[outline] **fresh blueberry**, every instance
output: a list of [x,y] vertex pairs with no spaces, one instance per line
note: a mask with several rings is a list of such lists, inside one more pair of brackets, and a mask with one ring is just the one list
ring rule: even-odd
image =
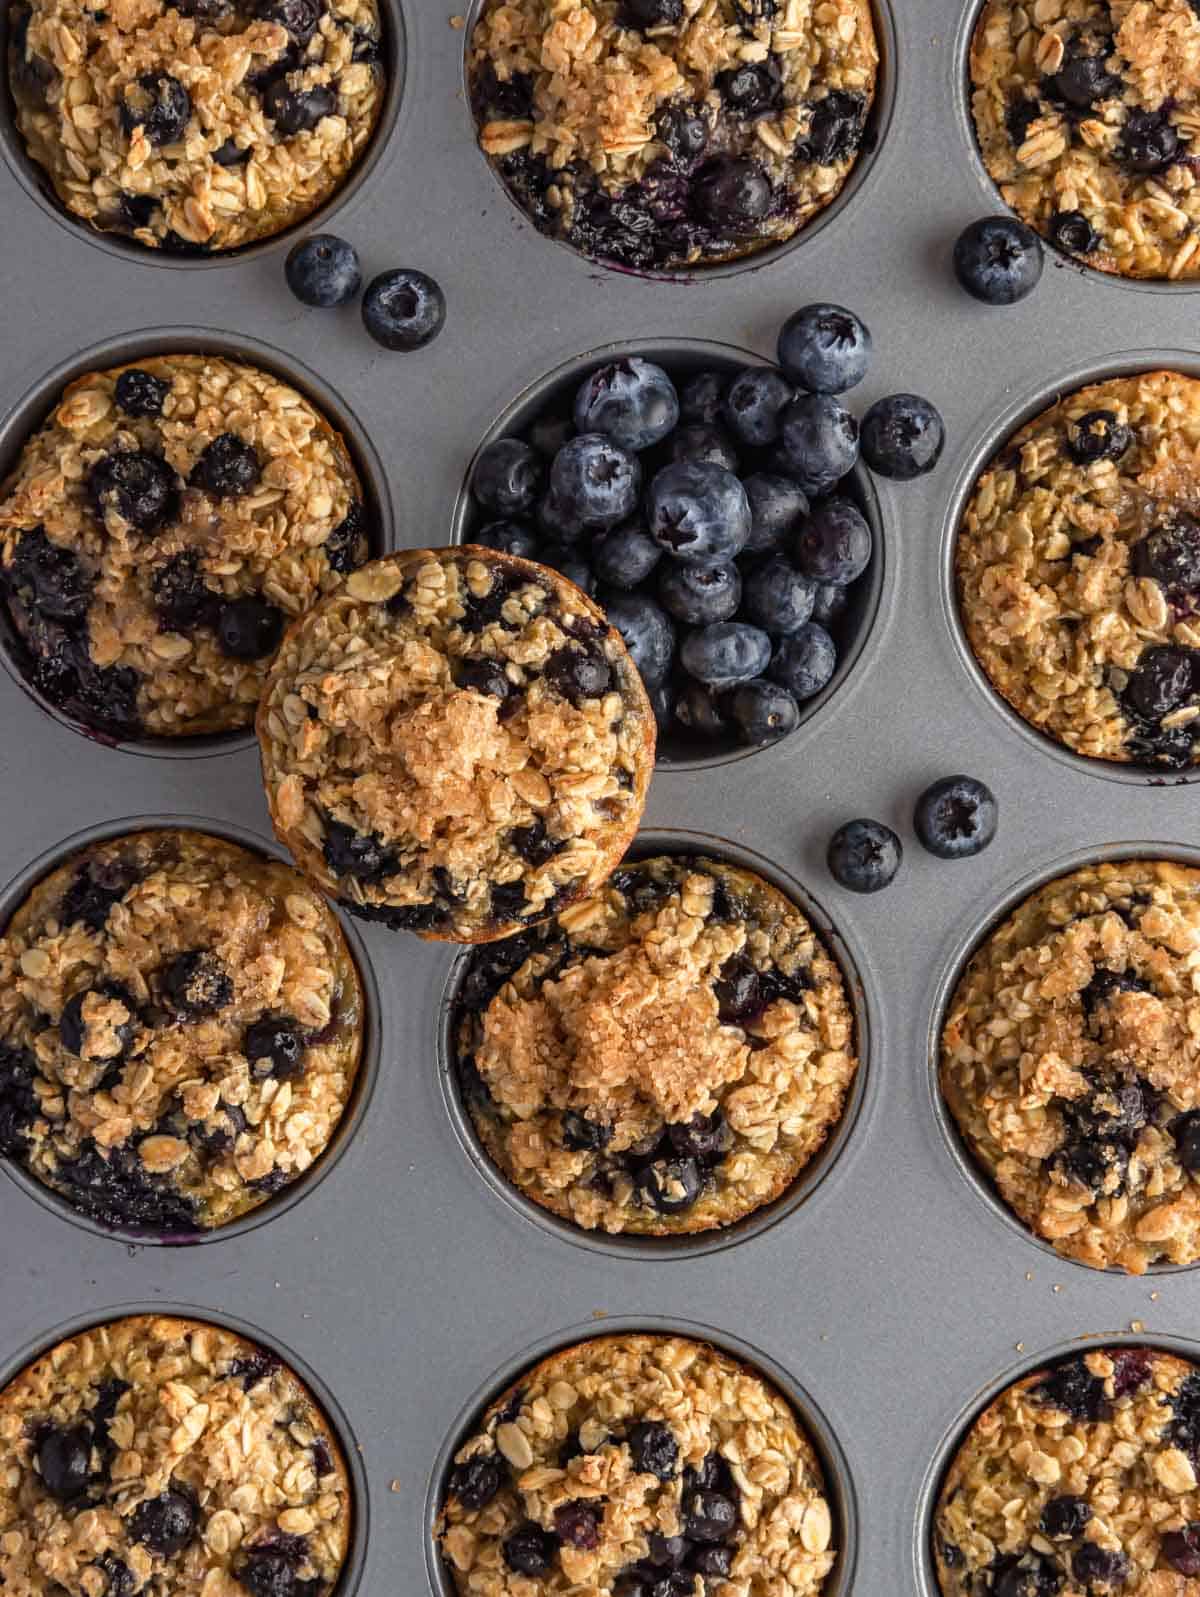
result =
[[634,1469],[638,1473],[651,1474],[660,1480],[669,1480],[674,1476],[678,1459],[678,1442],[669,1427],[661,1422],[643,1421],[631,1426],[627,1434],[627,1441]]
[[795,144],[793,153],[796,160],[819,165],[836,165],[852,156],[863,142],[868,105],[861,94],[832,89],[825,97],[812,105],[809,129],[806,135]]
[[240,497],[252,492],[261,479],[261,464],[254,447],[232,432],[225,432],[214,438],[203,450],[193,466],[190,476],[190,483],[218,497]]
[[80,1495],[87,1486],[90,1475],[92,1436],[89,1426],[81,1424],[67,1427],[49,1426],[37,1438],[35,1453],[38,1470],[45,1490],[60,1501],[68,1501]]
[[809,512],[809,498],[791,477],[771,472],[759,472],[745,478],[743,484],[751,509],[751,529],[743,550],[747,555],[779,551],[797,525]]
[[596,537],[591,545],[590,560],[593,570],[600,581],[612,587],[627,590],[634,588],[648,577],[658,564],[662,556],[661,548],[638,522],[628,522]]
[[778,339],[778,361],[788,379],[810,393],[841,393],[857,385],[866,375],[872,352],[872,337],[864,323],[851,312],[835,304],[817,303],[799,309],[784,324]]
[[670,460],[675,463],[687,461],[699,461],[717,465],[736,474],[739,464],[738,454],[728,435],[720,428],[704,424],[688,424],[677,429],[670,442]]
[[795,633],[811,618],[816,588],[814,580],[797,570],[782,556],[773,556],[747,574],[743,586],[742,617],[775,637]]
[[302,91],[289,87],[286,76],[275,77],[267,86],[263,96],[263,114],[274,122],[276,131],[286,137],[313,130],[323,118],[334,115],[337,108],[337,97],[332,88],[321,84]]
[[638,594],[618,593],[606,597],[605,606],[608,621],[620,634],[633,661],[644,681],[654,683],[661,681],[670,669],[675,651],[675,630],[669,618],[653,600]]
[[170,380],[157,377],[138,367],[129,367],[121,372],[115,383],[115,397],[118,408],[126,414],[136,417],[157,417],[162,414],[163,406],[171,387]]
[[216,627],[218,644],[222,652],[230,658],[249,660],[264,658],[275,651],[283,634],[285,619],[282,610],[259,599],[246,597],[229,601],[221,606]]
[[182,138],[191,115],[192,107],[188,91],[176,77],[162,72],[150,72],[140,76],[123,90],[119,106],[121,125],[128,136],[140,127],[149,143],[156,147],[172,144]]
[[660,569],[658,591],[663,607],[677,620],[689,626],[700,626],[727,620],[735,614],[742,597],[742,579],[737,567],[729,563],[706,566],[685,565],[674,561],[666,561]]
[[715,425],[721,418],[724,394],[729,378],[727,373],[706,369],[695,373],[679,389],[681,421],[691,424]]
[[888,886],[895,877],[902,859],[902,845],[896,833],[884,824],[866,818],[849,821],[836,831],[830,841],[827,854],[828,867],[835,880],[848,889],[860,893],[872,893]]
[[692,632],[685,638],[680,651],[681,663],[688,674],[717,691],[732,688],[764,673],[771,659],[771,644],[766,632],[742,622],[727,621],[706,626]]
[[733,233],[749,231],[769,213],[773,197],[770,179],[762,165],[752,158],[720,155],[705,163],[698,171],[692,185],[693,202],[700,216],[715,226]]
[[583,559],[578,546],[546,543],[542,545],[537,559],[549,566],[590,596],[596,591],[596,578],[591,566]]
[[91,468],[87,480],[90,497],[102,515],[111,510],[131,526],[144,533],[154,532],[174,514],[178,501],[178,488],[176,475],[161,458],[141,450],[123,450],[102,456]]
[[679,402],[674,385],[665,371],[655,363],[638,356],[629,356],[600,367],[585,380],[578,391],[574,405],[574,421],[578,433],[602,433],[623,449],[635,453],[648,449],[668,436],[679,421]]
[[810,495],[826,493],[852,469],[858,458],[858,423],[834,395],[804,393],[796,396],[784,411],[781,423],[780,448],[784,459],[802,489]]
[[689,681],[675,702],[675,718],[688,729],[708,738],[719,738],[725,736],[729,729],[729,724],[711,689],[700,681]]
[[674,701],[674,691],[669,678],[645,685],[655,719],[659,739],[664,738],[675,732]]
[[780,435],[781,413],[794,397],[793,390],[781,372],[771,367],[751,367],[739,373],[728,386],[724,402],[724,417],[730,429],[743,444],[750,447],[764,447],[777,441]]
[[849,597],[844,586],[830,583],[816,583],[812,618],[828,630],[832,624],[846,609]]
[[502,1553],[505,1565],[513,1573],[531,1577],[543,1574],[549,1569],[558,1545],[556,1537],[545,1531],[533,1521],[527,1521],[516,1528],[502,1544]]
[[379,274],[369,284],[362,300],[362,319],[367,332],[377,343],[392,351],[411,352],[425,347],[441,333],[446,319],[446,301],[442,289],[430,276],[414,269],[393,269]]
[[789,690],[797,700],[803,701],[816,695],[827,685],[834,673],[837,663],[836,648],[831,637],[819,624],[809,621],[777,644],[768,667],[770,676]]
[[685,1500],[683,1506],[683,1527],[685,1535],[691,1540],[707,1543],[725,1542],[732,1536],[738,1521],[737,1507],[730,1497],[712,1490],[700,1489],[691,1493]]
[[1141,173],[1156,173],[1164,170],[1178,159],[1180,148],[1180,139],[1178,131],[1170,120],[1166,106],[1156,111],[1132,110],[1128,113],[1118,148],[1121,157],[1131,170]]
[[1117,414],[1111,410],[1099,409],[1086,413],[1068,424],[1065,446],[1069,458],[1078,465],[1088,466],[1099,461],[1120,459],[1133,443],[1133,434],[1129,427],[1119,422]]
[[285,259],[285,275],[290,290],[301,303],[314,308],[329,308],[349,303],[358,295],[362,285],[362,275],[357,252],[350,243],[333,234],[317,234],[295,244]]
[[1091,1505],[1083,1498],[1071,1495],[1063,1495],[1049,1499],[1043,1508],[1040,1519],[1040,1529],[1050,1540],[1069,1540],[1080,1536],[1092,1517]]
[[501,520],[489,523],[470,535],[470,542],[521,558],[534,560],[538,559],[539,540],[533,531],[520,521]]
[[1137,575],[1151,577],[1170,593],[1188,594],[1200,590],[1200,523],[1185,512],[1175,511],[1167,525],[1155,528],[1134,546],[1132,553],[1132,566]]
[[551,499],[571,522],[582,528],[605,530],[628,518],[637,507],[642,475],[638,460],[602,434],[581,434],[568,441],[555,457],[551,470]]
[[252,1075],[271,1075],[281,1080],[294,1079],[302,1074],[307,1041],[306,1035],[298,1023],[285,1017],[279,1018],[265,1017],[249,1025],[244,1034],[242,1050],[252,1069]]
[[505,1472],[501,1459],[494,1455],[477,1456],[454,1468],[449,1479],[449,1491],[468,1512],[477,1512],[488,1505],[497,1494],[504,1482]]
[[1163,645],[1144,650],[1125,690],[1125,698],[1136,714],[1146,720],[1153,721],[1186,703],[1193,695],[1200,677],[1197,664],[1200,658],[1194,651],[1171,645]]
[[528,441],[546,460],[552,460],[559,450],[574,434],[574,426],[570,415],[549,409],[540,414],[530,427],[528,433]]
[[537,503],[534,519],[538,533],[550,543],[570,544],[580,541],[590,529],[581,522],[568,507],[560,503],[553,493],[548,493]]
[[648,491],[646,505],[648,531],[670,557],[687,562],[705,564],[730,560],[741,551],[749,535],[751,519],[749,500],[740,481],[725,469],[708,463],[689,461],[666,466],[653,478]]
[[1026,297],[1037,285],[1042,274],[1044,258],[1041,240],[1032,229],[1013,216],[988,216],[973,222],[960,234],[954,246],[953,259],[955,273],[960,284],[975,299],[993,306],[1011,305]]
[[1103,241],[1086,216],[1077,210],[1055,212],[1048,220],[1047,231],[1050,242],[1057,248],[1072,255],[1084,255],[1094,253],[1102,247]]
[[479,504],[501,516],[517,515],[533,507],[542,489],[544,472],[543,461],[530,445],[516,438],[500,438],[485,447],[477,457],[471,479],[471,490]]
[[953,776],[934,783],[920,795],[914,811],[914,826],[919,840],[928,851],[943,859],[959,859],[973,856],[987,847],[995,835],[998,821],[998,806],[994,795],[984,783],[966,776]]
[[779,740],[794,731],[799,722],[799,708],[793,695],[782,685],[760,678],[745,683],[734,690],[730,700],[730,715],[742,741],[748,744],[759,745]]
[[151,1553],[164,1557],[173,1557],[190,1542],[195,1532],[198,1514],[196,1501],[183,1491],[172,1488],[153,1498],[145,1499],[137,1505],[129,1521],[129,1534],[132,1541],[146,1547]]
[[190,1018],[197,1018],[217,1013],[229,1003],[233,996],[233,983],[225,966],[218,956],[210,950],[192,950],[179,955],[167,966],[162,979],[163,993],[171,1008],[180,1015]]
[[682,0],[624,0],[624,17],[630,26],[642,29],[679,24],[682,17]]
[[802,571],[816,582],[831,583],[846,586],[863,574],[870,562],[873,545],[871,529],[859,509],[848,499],[836,497],[818,503],[800,527],[794,543],[795,558]]
[[900,480],[910,480],[932,471],[941,455],[945,437],[942,419],[938,411],[928,400],[914,394],[902,393],[881,399],[871,406],[862,422],[862,454],[869,467],[879,475]]

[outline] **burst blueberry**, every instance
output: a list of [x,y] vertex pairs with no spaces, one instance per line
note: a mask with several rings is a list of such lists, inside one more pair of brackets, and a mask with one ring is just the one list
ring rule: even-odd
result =
[[273,121],[277,132],[287,137],[314,130],[323,118],[333,116],[337,109],[337,98],[332,88],[324,85],[316,85],[307,89],[292,89],[283,75],[273,79],[267,86],[263,96],[263,111],[265,116]]
[[101,457],[90,469],[87,480],[89,494],[101,515],[112,511],[132,527],[143,533],[154,532],[173,515],[178,502],[178,481],[172,469],[159,457],[142,450],[119,450]]
[[170,381],[156,376],[141,368],[128,367],[119,374],[115,384],[115,398],[119,409],[127,415],[139,418],[161,417],[164,404],[171,387]]
[[149,144],[158,147],[177,142],[184,135],[192,110],[191,100],[186,88],[177,78],[165,72],[150,72],[142,75],[123,90],[119,106],[121,125],[128,136],[140,128]]

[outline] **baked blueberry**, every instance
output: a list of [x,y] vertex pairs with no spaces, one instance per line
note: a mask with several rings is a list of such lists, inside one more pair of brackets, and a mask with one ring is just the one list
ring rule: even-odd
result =
[[801,393],[784,410],[781,422],[780,449],[791,473],[805,492],[810,495],[826,493],[851,470],[857,461],[859,449],[859,429],[856,421],[834,395]]
[[825,166],[837,164],[855,154],[863,142],[868,104],[862,95],[835,89],[812,105],[808,132],[797,142],[794,153],[797,159]]
[[1080,1536],[1092,1517],[1092,1507],[1083,1497],[1069,1495],[1061,1495],[1049,1499],[1043,1508],[1039,1522],[1041,1531],[1052,1540],[1070,1540]]
[[380,345],[392,351],[411,352],[425,347],[439,335],[445,324],[447,309],[444,293],[436,281],[426,274],[414,269],[392,269],[375,276],[367,287],[362,303],[362,319],[367,332]]
[[1126,686],[1125,699],[1136,715],[1147,721],[1154,721],[1180,707],[1194,695],[1200,685],[1200,672],[1197,668],[1198,652],[1172,645],[1159,645],[1144,650]]
[[742,579],[736,566],[730,563],[709,565],[686,565],[676,561],[664,561],[659,573],[658,594],[664,609],[678,621],[690,626],[701,626],[730,619],[737,611],[742,598]]
[[537,559],[540,541],[531,528],[522,522],[505,519],[488,523],[470,534],[469,542],[525,559]]
[[1094,253],[1102,247],[1103,239],[1085,215],[1080,210],[1056,211],[1050,218],[1047,227],[1047,235],[1054,246],[1068,254],[1083,255]]
[[551,470],[551,497],[563,515],[580,528],[603,530],[616,525],[636,510],[643,475],[637,458],[601,434],[580,434],[568,441],[555,457]]
[[870,563],[873,546],[871,529],[857,506],[845,498],[835,497],[818,503],[800,525],[793,545],[795,558],[802,572],[815,582],[829,583],[844,587],[862,575]]
[[477,501],[487,509],[502,517],[515,516],[532,509],[543,488],[544,468],[542,460],[530,445],[516,438],[500,438],[484,448],[477,457],[471,479],[471,490]]
[[816,303],[804,307],[792,314],[783,325],[778,338],[778,359],[786,378],[808,392],[838,394],[856,386],[865,376],[871,359],[872,341],[868,328],[856,315],[840,306],[828,303]]
[[717,1543],[727,1541],[737,1527],[738,1513],[736,1505],[731,1497],[717,1491],[698,1489],[685,1498],[683,1509],[683,1526],[685,1534],[692,1542]]
[[813,697],[825,687],[833,676],[837,663],[836,647],[828,633],[817,623],[808,621],[795,632],[778,641],[766,670],[772,679],[780,683],[800,701]]
[[357,252],[349,242],[333,234],[323,233],[310,236],[293,246],[285,259],[285,276],[291,292],[302,303],[314,308],[330,308],[348,303],[356,298],[362,286],[362,273]]
[[255,449],[235,433],[225,432],[213,439],[204,449],[193,466],[190,476],[191,484],[219,497],[241,497],[254,491],[261,479],[261,464]]
[[574,404],[574,424],[580,434],[603,434],[624,450],[635,453],[649,448],[667,438],[679,421],[679,403],[674,384],[662,367],[639,356],[627,356],[606,364],[591,373],[578,390]]
[[116,380],[114,392],[117,405],[121,411],[128,415],[140,418],[156,417],[162,414],[163,406],[171,387],[170,382],[138,367],[129,367],[120,372]]
[[88,1485],[91,1473],[92,1432],[87,1424],[78,1424],[69,1426],[48,1425],[36,1438],[35,1453],[38,1474],[45,1490],[60,1501],[68,1501],[81,1495]]
[[752,745],[761,745],[779,740],[793,731],[799,723],[799,708],[793,695],[781,685],[762,678],[758,678],[742,684],[733,691],[729,703],[730,716],[742,742]]
[[705,368],[691,376],[679,387],[680,415],[683,422],[691,424],[716,425],[721,419],[724,395],[729,379],[728,373]]
[[246,660],[260,659],[274,653],[283,634],[285,619],[282,611],[260,599],[248,597],[226,602],[220,606],[216,624],[217,639],[222,652],[231,658]]
[[94,588],[75,552],[52,542],[40,527],[24,533],[17,543],[9,576],[10,585],[26,606],[42,617],[60,622],[79,622],[86,615]]
[[790,635],[811,619],[816,589],[813,579],[799,571],[780,555],[774,555],[746,575],[742,591],[741,613],[743,618],[774,636]]
[[555,1532],[559,1539],[580,1550],[592,1550],[598,1546],[600,1538],[600,1525],[603,1514],[603,1505],[593,1502],[576,1500],[561,1505],[555,1509],[554,1516]]
[[680,102],[668,105],[659,113],[656,123],[657,138],[666,148],[672,160],[679,166],[688,167],[704,153],[710,137],[709,121],[704,106],[695,103]]
[[611,686],[612,674],[608,663],[599,651],[591,647],[574,647],[567,645],[556,651],[548,658],[544,670],[545,676],[560,694],[578,707],[605,694]]
[[557,1538],[531,1520],[516,1529],[505,1541],[502,1549],[505,1566],[514,1573],[530,1577],[535,1577],[544,1573],[549,1569],[558,1547]]
[[101,516],[115,514],[130,526],[143,533],[154,532],[174,515],[178,502],[178,481],[174,473],[162,459],[145,450],[117,450],[103,456],[92,466],[88,474],[88,491]]
[[503,1485],[505,1477],[505,1470],[500,1458],[493,1454],[476,1456],[455,1467],[450,1476],[449,1490],[469,1512],[477,1512],[493,1500]]
[[163,996],[172,1009],[182,1018],[194,1019],[216,1014],[230,1002],[233,996],[233,983],[225,964],[213,951],[200,949],[179,954],[166,968],[162,978]]
[[645,500],[648,532],[672,558],[701,565],[730,560],[742,550],[750,531],[750,504],[741,482],[728,471],[708,463],[689,461],[666,466],[652,478]]
[[100,1000],[111,1000],[123,1007],[128,1017],[124,1020],[109,1019],[107,1046],[92,1052],[91,1057],[112,1060],[121,1058],[132,1043],[135,1030],[136,1005],[127,988],[115,982],[106,980],[79,990],[64,1005],[59,1021],[59,1035],[63,1046],[69,1054],[82,1058],[87,1041],[88,1026],[83,1013],[85,1000],[93,994]]
[[1155,527],[1132,548],[1131,564],[1136,574],[1154,579],[1170,594],[1190,594],[1200,589],[1200,522],[1184,511],[1175,511],[1166,525]]
[[827,861],[830,872],[839,884],[856,893],[872,893],[887,887],[897,874],[903,853],[901,841],[894,831],[882,823],[865,818],[850,821],[842,825],[833,835],[828,846]]
[[910,480],[933,470],[941,455],[945,439],[944,426],[939,411],[927,400],[914,394],[900,393],[880,400],[871,406],[862,421],[861,440],[863,458],[871,469],[879,475],[900,480]]
[[1071,1569],[1075,1580],[1091,1592],[1114,1591],[1125,1584],[1130,1571],[1129,1561],[1121,1552],[1103,1548],[1094,1542],[1085,1539],[1071,1556]]
[[994,795],[984,782],[965,776],[952,776],[935,782],[921,794],[914,811],[914,826],[919,840],[928,851],[943,859],[959,859],[973,856],[988,846],[994,837],[998,822],[998,806]]
[[176,1555],[190,1542],[196,1530],[198,1510],[194,1497],[178,1488],[171,1488],[155,1497],[145,1499],[137,1505],[130,1520],[129,1533],[131,1540],[146,1547],[150,1553],[164,1558]]
[[639,1190],[650,1205],[661,1214],[670,1215],[682,1213],[694,1205],[702,1192],[703,1181],[699,1167],[694,1159],[686,1157],[658,1157],[638,1167],[636,1178]]
[[655,1421],[642,1421],[634,1424],[628,1429],[627,1440],[633,1467],[639,1473],[648,1473],[661,1480],[671,1479],[675,1475],[678,1461],[678,1443],[670,1428],[665,1424]]
[[208,587],[194,551],[186,550],[175,555],[154,571],[151,577],[157,616],[166,630],[185,633],[198,626],[211,626],[215,624],[221,602],[220,596]]
[[1119,149],[1122,160],[1132,171],[1140,173],[1159,173],[1174,163],[1178,157],[1180,149],[1179,130],[1171,123],[1168,108],[1164,106],[1154,111],[1133,109],[1128,112],[1121,136]]
[[130,136],[139,128],[150,144],[157,147],[174,143],[182,138],[191,115],[191,100],[187,90],[177,78],[165,72],[152,72],[143,74],[124,88],[120,104],[120,116],[123,129]]
[[623,19],[631,26],[641,29],[663,26],[670,26],[679,23],[682,17],[682,0],[624,0]]
[[988,216],[969,224],[958,237],[953,252],[954,271],[960,284],[974,299],[995,306],[1011,305],[1026,297],[1038,285],[1044,262],[1041,240],[1033,230],[1013,216]]
[[653,572],[662,557],[662,549],[639,522],[634,521],[623,524],[599,535],[593,540],[590,551],[590,564],[598,579],[611,587],[626,590],[635,588]]
[[673,662],[675,646],[675,630],[669,618],[659,606],[646,596],[638,594],[615,593],[605,600],[607,620],[620,634],[634,663],[646,683],[655,683],[664,679]]
[[766,216],[771,207],[773,197],[770,179],[762,165],[753,158],[721,155],[705,163],[696,174],[692,184],[692,202],[700,216],[713,225],[733,233],[752,230],[754,225]]
[[1163,1557],[1169,1566],[1180,1574],[1189,1578],[1200,1576],[1200,1521],[1191,1521],[1181,1530],[1168,1531],[1161,1539],[1160,1548]]
[[1096,102],[1120,92],[1121,78],[1106,69],[1107,50],[1095,53],[1088,50],[1083,40],[1076,38],[1068,40],[1063,65],[1044,83],[1048,97],[1077,111],[1090,110]]
[[1120,422],[1116,413],[1106,409],[1095,409],[1069,422],[1066,432],[1065,445],[1067,454],[1077,464],[1085,466],[1104,460],[1119,460],[1133,444],[1133,434],[1128,426]]
[[384,879],[398,868],[396,860],[376,836],[359,833],[346,824],[326,818],[323,858],[337,877],[348,876],[361,882],[372,882]]
[[263,20],[277,23],[285,29],[298,45],[306,45],[317,30],[323,8],[318,0],[257,0],[256,13]]
[[728,434],[721,428],[704,424],[691,424],[678,428],[670,438],[670,462],[699,461],[717,465],[736,474],[740,464],[737,451]]
[[771,659],[771,644],[766,632],[742,622],[728,621],[705,626],[687,634],[680,649],[680,662],[689,675],[717,691],[731,688],[763,674]]
[[745,478],[743,484],[751,509],[751,528],[742,551],[746,554],[763,554],[781,550],[789,540],[789,536],[809,511],[809,502],[805,493],[792,478],[775,472],[756,472]]
[[337,109],[337,97],[332,88],[323,84],[304,89],[297,89],[290,86],[285,75],[273,78],[266,87],[263,97],[263,113],[268,119],[273,120],[277,131],[287,137],[314,130],[323,118],[333,116]]
[[271,1075],[282,1080],[294,1079],[303,1073],[304,1056],[308,1041],[305,1032],[296,1022],[285,1017],[264,1017],[248,1027],[243,1038],[242,1049],[254,1075]]
[[794,397],[792,388],[781,372],[769,367],[750,367],[736,375],[726,390],[723,411],[725,421],[737,439],[748,447],[765,447],[779,439],[782,412]]

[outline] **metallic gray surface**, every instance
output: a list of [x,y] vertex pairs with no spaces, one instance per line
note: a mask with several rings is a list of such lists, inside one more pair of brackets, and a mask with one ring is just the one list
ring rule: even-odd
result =
[[[340,1404],[371,1490],[363,1592],[426,1593],[427,1490],[438,1453],[486,1382],[601,1314],[651,1326],[655,1316],[701,1323],[775,1361],[816,1403],[845,1454],[859,1510],[854,1593],[929,1592],[919,1524],[947,1439],[1004,1372],[1073,1342],[1144,1322],[1148,1339],[1191,1334],[1200,1311],[1200,1275],[1193,1269],[1133,1281],[1058,1261],[983,1200],[953,1151],[930,1096],[930,1023],[947,971],[1016,886],[1063,862],[1151,839],[1180,853],[1195,839],[1195,788],[1130,780],[1063,757],[1013,723],[968,664],[946,605],[943,551],[948,507],[968,470],[1035,397],[1063,378],[1128,366],[1128,350],[1166,351],[1194,371],[1194,293],[1178,286],[1148,293],[1050,258],[1038,292],[1003,312],[976,305],[951,280],[948,249],[963,224],[997,205],[969,139],[960,79],[968,17],[952,0],[908,0],[898,18],[892,123],[859,189],[826,226],[764,266],[681,285],[606,272],[539,238],[508,202],[473,145],[462,93],[463,33],[450,28],[451,1],[407,0],[407,90],[390,138],[368,175],[322,222],[357,243],[368,275],[400,263],[432,271],[449,295],[449,324],[436,344],[412,357],[385,353],[367,340],[354,310],[306,312],[285,291],[282,242],[226,263],[190,271],[93,245],[53,216],[0,164],[5,337],[0,344],[0,410],[21,406],[52,370],[90,346],[159,326],[211,330],[215,348],[257,339],[310,370],[357,416],[381,462],[395,520],[384,541],[407,547],[448,538],[465,469],[479,441],[519,394],[567,360],[615,340],[709,339],[770,354],[778,324],[799,304],[830,297],[861,311],[875,332],[876,360],[852,407],[901,388],[926,394],[944,410],[950,438],[938,471],[914,485],[878,484],[888,565],[879,614],[849,680],[793,739],[743,760],[656,776],[645,826],[707,834],[755,851],[808,888],[845,936],[871,998],[867,1101],[840,1155],[805,1201],[766,1231],[711,1255],[651,1260],[571,1245],[502,1202],[463,1153],[438,1073],[440,1006],[454,952],[366,925],[360,938],[379,991],[380,1066],[368,1113],[318,1187],[252,1230],[193,1248],[131,1247],[63,1219],[12,1181],[0,1182],[0,1362],[32,1351],[64,1324],[151,1302],[231,1315],[311,1365]],[[246,744],[190,759],[134,756],[73,735],[0,672],[0,882],[81,829],[136,815],[179,813],[269,839],[254,750]],[[962,769],[989,781],[1001,799],[1000,835],[977,861],[948,864],[921,853],[911,834],[912,801],[933,778]],[[857,899],[831,882],[823,861],[829,833],[854,815],[874,815],[899,829],[908,850],[900,877],[883,895]]]

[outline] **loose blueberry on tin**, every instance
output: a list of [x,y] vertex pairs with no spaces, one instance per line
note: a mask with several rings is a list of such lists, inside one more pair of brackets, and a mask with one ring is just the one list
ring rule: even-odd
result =
[[977,300],[995,306],[1013,305],[1032,292],[1040,280],[1044,261],[1041,240],[1032,229],[1012,216],[988,216],[970,224],[960,235],[954,246],[953,261],[956,277],[963,288]]
[[351,244],[336,235],[323,233],[304,239],[292,247],[285,260],[285,275],[290,290],[300,302],[314,308],[330,308],[348,303],[357,297],[362,285],[362,274],[357,252]]
[[965,776],[952,776],[935,782],[921,794],[914,811],[914,826],[919,840],[927,851],[943,859],[959,859],[974,856],[987,847],[995,836],[998,823],[998,806],[994,794],[982,781]]
[[895,878],[903,858],[902,844],[896,833],[884,824],[870,819],[848,821],[835,832],[828,845],[827,862],[831,873],[839,884],[856,893],[872,893],[887,887]]
[[447,311],[445,296],[437,282],[425,273],[407,268],[386,271],[373,278],[367,288],[362,300],[362,319],[367,332],[378,344],[391,351],[412,352],[425,347],[437,337],[444,327]]
[[861,438],[863,458],[871,469],[882,476],[907,481],[932,471],[940,458],[945,440],[944,426],[940,414],[930,401],[913,394],[902,393],[878,400],[863,417]]

